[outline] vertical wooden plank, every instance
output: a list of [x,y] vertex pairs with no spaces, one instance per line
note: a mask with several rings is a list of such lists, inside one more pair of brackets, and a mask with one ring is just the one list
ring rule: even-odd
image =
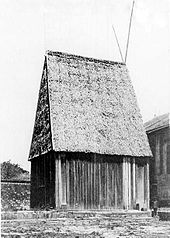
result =
[[77,181],[77,207],[79,207],[80,201],[79,197],[80,191],[80,181],[79,168],[79,160],[77,159],[76,167]]
[[66,175],[67,173],[66,181],[66,185],[67,195],[66,196],[67,206],[69,206],[70,202],[70,197],[69,182],[69,165],[68,158],[66,158],[66,172],[67,170]]
[[94,174],[93,187],[94,188],[93,191],[94,191],[93,196],[93,207],[96,208],[96,194],[97,190],[96,181],[97,183],[96,174],[96,169],[97,171],[96,162],[96,155],[94,152],[94,163],[93,170]]
[[88,206],[88,163],[86,159],[85,161],[85,207],[87,210]]
[[76,181],[75,166],[75,159],[73,158],[72,162],[73,168],[72,166],[73,174],[73,179],[72,177],[73,181],[72,179],[73,183],[73,208],[75,208],[76,200]]
[[103,161],[102,166],[103,167],[102,174],[103,172],[102,181],[102,186],[103,194],[102,192],[103,196],[103,207],[106,207],[106,164],[103,158],[102,157]]
[[129,159],[127,157],[126,160],[126,194],[127,202],[126,200],[127,208],[125,209],[129,209],[129,161],[128,163]]
[[112,207],[115,207],[115,181],[114,168],[114,163],[111,164],[112,172],[112,185],[111,189],[112,191]]
[[59,168],[58,161],[58,160],[59,159],[55,158],[55,204],[56,208],[59,207],[59,187],[58,172],[58,166]]
[[117,174],[118,166],[115,162],[114,164],[114,187],[115,201],[115,208],[118,208],[118,195],[117,197],[118,193],[117,195],[118,191],[118,186],[117,179],[120,179],[118,178],[117,178]]
[[58,177],[59,191],[59,206],[61,206],[62,200],[62,185],[61,170],[61,156],[59,153],[58,164]]
[[108,207],[111,208],[111,165],[112,164],[108,163]]
[[106,160],[105,164],[106,170],[106,207],[108,210],[108,205],[109,207],[108,202],[108,163]]
[[128,181],[128,165],[127,158],[123,158],[123,205],[124,209],[128,209],[128,184],[129,186]]
[[69,185],[70,193],[70,206],[72,209],[73,205],[73,167],[72,158],[70,158],[69,163],[69,175],[70,173],[69,177],[69,181],[70,187]]
[[89,193],[88,191],[89,197],[89,206],[88,206],[90,210],[91,208],[91,184],[92,180],[91,169],[91,158],[89,158],[88,167],[88,187]]
[[128,163],[128,207],[130,210],[131,206],[131,163],[129,158]]
[[62,153],[60,156],[61,166],[61,198],[62,196],[61,204],[66,205],[66,161],[65,154]]
[[104,188],[105,192],[105,208],[107,208],[107,163],[108,162],[104,161],[104,168],[105,172],[104,183],[104,187],[105,189]]
[[73,176],[72,180],[73,182],[73,206],[71,207],[75,208],[76,200],[76,182],[75,167],[75,161],[73,157],[72,164],[73,168],[72,166]]
[[89,176],[90,176],[89,171],[89,158],[87,158],[87,209],[91,208],[90,207],[90,195],[89,191],[90,193],[89,188],[89,184],[90,186],[89,181],[90,183]]
[[165,140],[163,143],[163,149],[162,153],[163,157],[163,167],[162,165],[163,168],[163,172],[162,170],[163,174],[167,174],[167,143]]
[[86,189],[86,209],[88,209],[88,162],[86,157],[86,164],[85,162],[86,167],[85,167],[86,181],[85,179],[86,183],[85,181]]
[[136,198],[135,196],[136,204],[137,206],[138,202],[138,166],[136,162],[135,165],[135,190]]
[[95,185],[96,187],[95,192],[96,190],[95,195],[95,206],[98,210],[100,207],[101,203],[100,199],[101,200],[101,175],[100,168],[101,170],[101,158],[96,155],[96,158],[95,167],[96,165],[95,169],[96,167],[95,172]]
[[80,203],[79,201],[80,205],[81,210],[83,206],[82,205],[83,200],[82,197],[82,162],[79,158],[79,170],[80,182],[80,186],[79,197]]
[[155,170],[157,175],[160,174],[160,136],[158,135],[156,135],[156,146],[155,161]]
[[85,181],[84,168],[84,159],[82,162],[82,191],[83,205],[83,209],[85,209]]
[[50,186],[51,200],[51,204],[54,209],[56,205],[55,204],[55,173],[56,175],[55,168],[55,153],[53,152],[51,152],[51,166],[50,181]]
[[37,180],[36,169],[37,159],[35,158],[31,160],[31,187],[30,202],[30,207],[33,208],[37,206],[36,201],[37,201],[36,197],[37,199]]
[[94,206],[94,158],[92,158],[91,163],[91,207],[93,210]]
[[132,164],[133,168],[133,171],[132,169],[133,173],[133,183],[132,181],[133,187],[133,199],[132,197],[133,203],[133,207],[135,210],[136,206],[136,178],[135,180],[136,176],[136,169],[135,162],[135,158],[133,158],[133,166]]
[[99,177],[98,181],[99,195],[98,194],[99,198],[99,208],[98,206],[99,210],[101,208],[102,198],[102,189],[101,185],[102,187],[101,182],[101,174],[102,176],[101,171],[101,159],[98,164],[98,171]]
[[126,208],[126,160],[127,159],[123,158],[123,206],[125,210]]
[[150,203],[150,189],[149,185],[150,187],[149,182],[149,161],[147,161],[146,169],[147,171],[147,208],[149,211]]

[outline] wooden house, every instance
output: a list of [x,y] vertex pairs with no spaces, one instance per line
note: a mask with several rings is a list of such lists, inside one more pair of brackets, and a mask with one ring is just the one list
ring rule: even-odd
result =
[[150,188],[151,204],[155,198],[159,201],[159,206],[170,206],[170,118],[169,120],[170,114],[168,113],[163,115],[155,117],[151,120],[145,123],[145,127],[153,155],[153,159],[150,160]]
[[119,208],[130,209],[137,208],[146,210],[149,206],[149,160],[151,153],[145,130],[143,126],[142,119],[138,107],[133,87],[125,64],[103,60],[100,60],[63,53],[47,51],[45,59],[41,82],[37,109],[29,158],[31,162],[31,208],[48,207],[72,209],[115,209]]

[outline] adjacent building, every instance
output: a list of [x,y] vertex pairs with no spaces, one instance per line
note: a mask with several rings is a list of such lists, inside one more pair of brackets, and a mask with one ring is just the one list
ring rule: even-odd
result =
[[150,188],[151,204],[154,199],[155,199],[159,201],[159,206],[170,206],[170,122],[169,117],[170,119],[170,114],[168,113],[163,115],[154,117],[153,119],[145,123],[145,127],[148,137],[150,145],[153,155],[153,159],[150,160]]
[[32,140],[29,157],[31,164],[31,208],[47,207],[73,209],[139,209],[145,210],[149,208],[149,159],[152,156],[134,91],[126,65],[121,63],[78,56],[64,53],[48,51],[45,56],[44,66],[42,76]]

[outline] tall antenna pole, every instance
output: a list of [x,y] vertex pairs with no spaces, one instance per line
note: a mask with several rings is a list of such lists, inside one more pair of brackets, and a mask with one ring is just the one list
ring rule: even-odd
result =
[[116,32],[113,25],[112,24],[112,29],[113,29],[116,40],[119,50],[120,55],[121,57],[123,63],[124,61],[121,49],[119,43],[116,33]]
[[45,53],[47,49],[46,48],[46,17],[45,19],[46,15],[45,17],[45,12],[43,9],[43,29],[44,43],[43,41],[44,45],[44,51]]
[[133,10],[135,2],[135,0],[134,2],[133,0],[131,13],[129,25],[128,37],[126,47],[125,61],[126,64],[128,50],[130,36],[131,24],[132,22]]

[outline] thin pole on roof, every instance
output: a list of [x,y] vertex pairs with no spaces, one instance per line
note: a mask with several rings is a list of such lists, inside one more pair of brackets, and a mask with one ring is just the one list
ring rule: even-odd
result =
[[129,24],[128,36],[127,41],[126,48],[125,59],[125,63],[126,63],[128,51],[129,41],[130,37],[130,33],[132,21],[133,12],[135,1],[133,0],[131,12]]
[[45,11],[43,11],[43,30],[44,42],[43,43],[44,47],[44,51],[45,53],[47,49],[46,48],[46,17],[45,19],[46,15],[45,17]]
[[122,53],[118,39],[116,33],[114,26],[112,24],[112,27],[116,40],[119,50],[120,55],[122,60],[123,63],[124,61]]

